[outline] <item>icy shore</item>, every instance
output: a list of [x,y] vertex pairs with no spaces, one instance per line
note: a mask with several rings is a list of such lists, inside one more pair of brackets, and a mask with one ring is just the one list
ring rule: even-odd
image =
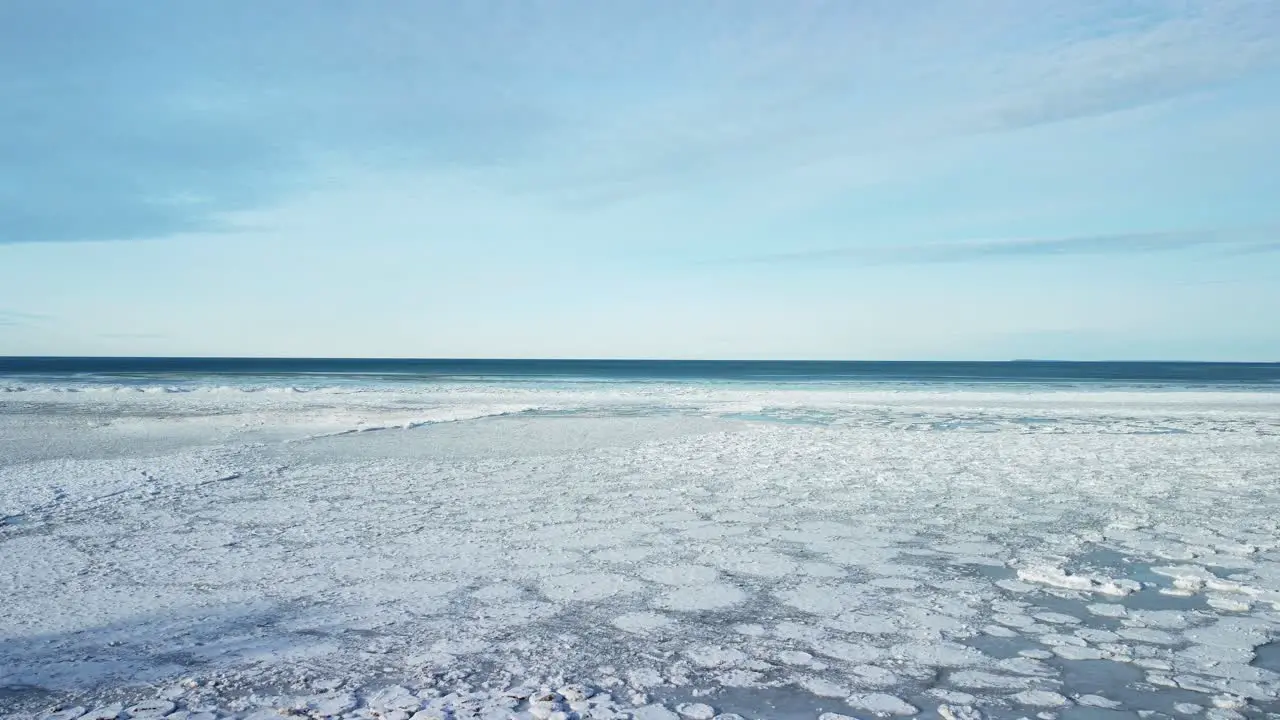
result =
[[468,718],[786,718],[905,716],[967,718],[1258,717],[1280,711],[1280,417],[1280,394],[1216,392],[909,392],[588,385],[579,388],[483,387],[370,392],[84,389],[10,386],[0,401],[0,713],[19,718]]

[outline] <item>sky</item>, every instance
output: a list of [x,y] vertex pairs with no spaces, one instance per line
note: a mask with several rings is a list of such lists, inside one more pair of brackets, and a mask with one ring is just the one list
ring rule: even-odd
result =
[[1280,4],[1274,0],[726,0],[267,2],[256,0],[7,0],[0,4],[0,355],[893,359],[1280,360]]

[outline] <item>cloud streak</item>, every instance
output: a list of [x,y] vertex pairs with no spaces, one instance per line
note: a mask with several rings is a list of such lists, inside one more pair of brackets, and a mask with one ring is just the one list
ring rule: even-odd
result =
[[1148,3],[1146,12],[1100,24],[1091,34],[1049,43],[1041,51],[983,57],[976,74],[984,74],[992,87],[1002,89],[988,102],[975,103],[974,127],[996,130],[1015,129],[1099,115],[1135,108],[1202,91],[1280,62],[1280,44],[1274,35],[1280,27],[1280,6],[1252,0],[1228,0],[1201,4]]
[[887,150],[981,135],[995,135],[1141,108],[1200,93],[1280,65],[1280,6],[1261,0],[1233,0],[1195,5],[1157,0],[1132,17],[1115,20],[1113,3],[1078,3],[1045,12],[1034,3],[988,0],[981,2],[935,2],[924,11],[902,14],[883,2],[805,7],[810,11],[757,17],[756,21],[693,73],[701,79],[690,92],[664,94],[585,130],[582,149],[551,183],[540,177],[536,187],[560,192],[567,185],[573,197],[608,203],[640,195],[680,192],[692,185],[762,177],[837,158],[854,165]]
[[[353,17],[336,5],[326,5],[307,15],[261,10],[250,2],[191,2],[180,7],[18,0],[0,5],[0,152],[8,181],[0,181],[0,244],[137,239],[237,229],[229,217],[236,213],[271,208],[292,195],[333,182],[326,161],[369,166],[429,167],[494,164],[521,153],[546,122],[539,110],[519,98],[500,93],[473,92],[467,77],[481,47],[461,48],[451,56],[430,56],[449,29],[405,4],[389,15],[362,12]],[[423,31],[417,38],[397,26],[396,19]]]
[[14,0],[0,5],[0,154],[11,182],[0,181],[0,244],[150,238],[235,228],[228,216],[276,207],[295,194],[329,185],[333,166],[435,173],[476,172],[494,186],[555,198],[603,203],[709,185],[759,182],[809,163],[847,158],[936,139],[1009,132],[1149,105],[1210,89],[1280,63],[1280,6],[1270,0],[1039,3],[1020,0],[925,0],[907,7],[896,1],[771,3],[447,4],[392,2],[369,8],[322,2],[304,12],[237,0],[194,0],[180,5]]
[[50,319],[48,315],[8,310],[0,308],[0,326],[23,326],[37,324],[44,322]]
[[122,332],[118,333],[99,333],[98,337],[105,339],[116,340],[164,340],[170,337],[168,334],[162,333],[138,332]]
[[726,261],[732,263],[800,263],[842,261],[871,265],[957,263],[1002,259],[1037,258],[1084,255],[1129,255],[1168,252],[1208,247],[1221,254],[1239,254],[1280,252],[1280,241],[1259,241],[1265,238],[1280,236],[1280,228],[1243,230],[1192,230],[1161,232],[1100,234],[1053,238],[1016,238],[968,240],[882,246],[866,246],[759,255]]

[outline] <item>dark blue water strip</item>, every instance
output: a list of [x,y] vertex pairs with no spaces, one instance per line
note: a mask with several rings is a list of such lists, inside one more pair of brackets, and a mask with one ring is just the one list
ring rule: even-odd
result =
[[1023,361],[989,362],[756,361],[496,359],[186,358],[0,357],[0,375],[153,377],[162,376],[365,376],[374,378],[443,380],[518,379],[676,380],[784,382],[789,381],[850,381],[1004,383],[1124,383],[1202,386],[1280,386],[1280,363],[1110,362]]

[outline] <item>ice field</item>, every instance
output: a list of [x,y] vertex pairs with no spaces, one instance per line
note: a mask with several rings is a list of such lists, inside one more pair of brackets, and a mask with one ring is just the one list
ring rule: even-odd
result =
[[902,716],[973,718],[1280,718],[1280,392],[1112,388],[764,385],[695,383],[462,383],[391,387],[56,385],[0,382],[0,715],[18,718],[442,718],[792,718]]

